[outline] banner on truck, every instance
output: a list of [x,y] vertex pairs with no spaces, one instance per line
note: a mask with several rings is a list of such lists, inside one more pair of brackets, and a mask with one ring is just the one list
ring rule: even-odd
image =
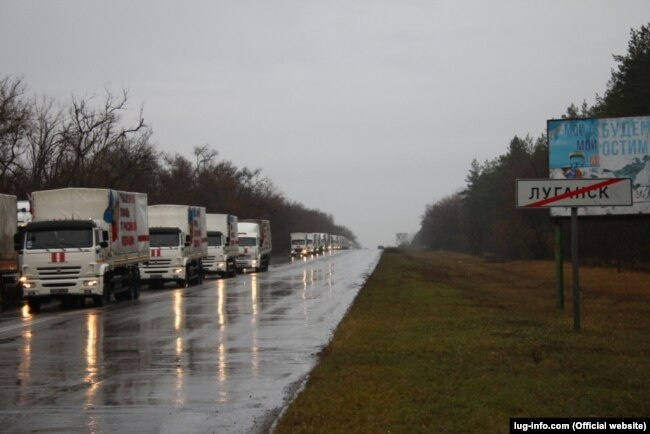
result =
[[[547,126],[549,149],[549,178],[558,179],[630,178],[632,182],[632,197],[633,205],[629,207],[596,207],[580,210],[580,215],[615,215],[650,214],[650,116],[640,117],[600,118],[549,120]],[[570,216],[570,208],[553,208],[550,213],[554,216]]]

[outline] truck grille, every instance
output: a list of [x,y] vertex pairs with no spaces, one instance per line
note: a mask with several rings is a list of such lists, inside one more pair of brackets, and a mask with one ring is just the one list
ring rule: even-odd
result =
[[145,265],[145,268],[162,267],[169,267],[171,264],[172,260],[170,259],[149,259],[148,264],[149,265]]
[[38,277],[44,281],[48,280],[71,279],[75,279],[79,278],[80,274],[81,267],[69,267],[64,266],[60,267],[43,267],[37,268]]

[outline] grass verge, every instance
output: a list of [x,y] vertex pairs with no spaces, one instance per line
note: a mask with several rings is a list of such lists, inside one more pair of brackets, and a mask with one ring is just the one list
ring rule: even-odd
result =
[[456,254],[413,251],[387,251],[325,349],[306,386],[280,420],[274,433],[407,433],[508,432],[509,417],[629,417],[650,415],[650,274],[619,273],[612,269],[581,268],[582,333],[573,333],[570,297],[570,281],[566,282],[565,310],[556,309],[554,297],[554,265],[550,262],[489,263],[480,258]]

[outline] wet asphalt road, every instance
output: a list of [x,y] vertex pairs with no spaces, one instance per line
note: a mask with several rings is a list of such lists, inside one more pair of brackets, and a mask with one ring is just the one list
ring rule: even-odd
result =
[[62,309],[58,304],[44,305],[41,313],[32,316],[26,308],[3,311],[0,315],[0,431],[8,433],[266,433],[281,410],[293,397],[317,361],[317,354],[329,340],[334,330],[379,259],[380,252],[372,250],[350,250],[273,266],[267,273],[240,275],[233,279],[206,280],[203,284],[183,289],[168,286],[160,290],[143,290],[139,301],[112,303],[103,308]]

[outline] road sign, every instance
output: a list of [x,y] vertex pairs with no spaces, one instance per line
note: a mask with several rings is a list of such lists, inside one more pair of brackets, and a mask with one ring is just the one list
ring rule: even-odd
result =
[[517,179],[517,208],[524,208],[561,207],[611,206],[632,206],[632,184],[630,178],[601,178],[599,179]]
[[[632,182],[630,178],[589,178],[587,179],[520,179],[516,180],[517,192],[517,208],[524,208],[567,207],[571,209],[571,259],[573,271],[573,296],[574,330],[580,331],[579,267],[578,262],[578,232],[577,228],[578,214],[578,207],[603,206],[632,206]],[[563,297],[563,290],[559,289],[558,296]]]

